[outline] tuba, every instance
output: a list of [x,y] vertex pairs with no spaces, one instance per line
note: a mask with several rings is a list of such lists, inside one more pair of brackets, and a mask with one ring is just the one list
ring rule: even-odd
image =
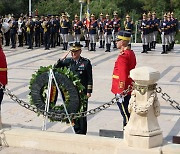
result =
[[30,23],[29,19],[26,23],[26,27],[28,28],[26,30],[29,34],[30,32]]
[[47,21],[43,21],[42,26],[42,27],[44,30],[44,32],[47,32]]
[[2,25],[2,29],[3,33],[5,33],[9,31],[10,27],[10,26],[8,22],[3,22]]

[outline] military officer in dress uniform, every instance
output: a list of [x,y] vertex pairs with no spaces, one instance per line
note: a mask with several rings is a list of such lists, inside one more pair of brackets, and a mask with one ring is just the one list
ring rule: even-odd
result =
[[175,48],[174,47],[175,41],[175,36],[178,31],[178,22],[177,18],[174,18],[174,14],[175,13],[171,12],[171,16],[172,26],[172,31],[171,36],[172,34],[171,38],[172,36],[172,42],[171,49]]
[[143,18],[140,24],[139,29],[141,33],[141,38],[143,46],[143,51],[140,53],[149,53],[147,52],[148,50],[148,41],[149,27],[146,14],[144,12],[143,17]]
[[99,48],[104,48],[105,42],[104,38],[104,34],[103,30],[104,20],[103,13],[101,13],[99,19],[97,20],[98,26],[98,33],[99,41],[100,45]]
[[128,86],[132,86],[132,84],[133,80],[129,77],[130,73],[131,70],[135,68],[136,64],[136,58],[134,53],[128,46],[129,41],[131,38],[131,33],[126,31],[120,31],[117,36],[117,41],[116,39],[117,47],[119,50],[120,48],[120,52],[118,57],[115,63],[112,78],[112,87],[111,89],[112,93],[116,95],[118,101],[117,104],[123,117],[123,127],[126,126],[130,116],[130,114],[128,110],[129,101],[131,96],[131,92],[129,92],[127,96],[123,97],[121,94],[122,92],[128,88]]
[[75,19],[72,23],[74,35],[74,40],[75,42],[79,42],[80,44],[81,30],[81,29],[83,26],[82,22],[79,20],[79,16],[77,15],[75,15]]
[[95,16],[93,13],[91,16],[89,30],[90,43],[91,49],[90,47],[90,51],[96,51],[95,47],[96,49],[96,41],[97,31],[98,23],[97,25],[97,20],[95,20]]
[[171,51],[172,47],[172,38],[173,28],[173,24],[171,18],[171,14],[170,11],[167,15],[167,18],[169,27],[168,32],[169,30],[168,39],[168,49],[166,50]]
[[106,14],[106,20],[105,18],[103,29],[105,38],[106,46],[106,51],[104,52],[110,52],[111,45],[112,33],[113,23],[110,19],[110,18],[109,14]]
[[0,33],[0,129],[2,129],[1,114],[1,104],[3,99],[3,95],[4,95],[3,89],[1,89],[1,86],[6,87],[4,86],[8,83],[7,72],[7,66],[6,57],[3,51],[2,47],[1,38],[2,40],[2,36]]
[[49,50],[50,46],[50,42],[51,30],[51,24],[49,16],[46,16],[45,19],[45,21],[43,21],[42,26],[44,30],[44,42],[45,50]]
[[16,48],[16,37],[18,25],[17,20],[16,22],[13,16],[11,17],[10,26],[10,31],[11,41],[12,47],[10,48]]
[[33,49],[33,44],[34,30],[34,21],[32,20],[32,16],[29,16],[29,18],[27,22],[26,21],[26,26],[27,30],[25,31],[27,31],[28,45],[29,45],[28,49]]
[[113,25],[112,38],[113,36],[113,44],[114,44],[113,48],[116,48],[116,41],[115,40],[118,33],[119,30],[120,32],[121,26],[121,21],[119,17],[118,19],[118,15],[117,12],[114,12],[113,16],[114,14],[114,18],[112,19]]
[[60,21],[61,35],[61,36],[63,43],[63,50],[67,50],[68,44],[68,34],[70,30],[70,24],[68,19],[67,19],[65,14],[62,14],[62,19]]
[[168,37],[169,33],[169,29],[170,27],[167,19],[167,15],[165,12],[164,17],[164,18],[161,22],[159,28],[159,30],[161,34],[162,45],[163,51],[161,54],[167,54],[168,48],[168,39],[169,35]]
[[56,28],[57,26],[56,32],[56,36],[55,34],[56,38],[56,42],[55,40],[57,46],[60,46],[60,21],[59,16],[56,16],[56,20],[55,18],[56,22]]
[[[134,36],[132,36],[134,25],[134,24],[129,15],[127,13],[126,18],[126,20],[124,22],[124,30],[131,33],[131,38]],[[129,42],[129,47],[131,47],[131,39]]]
[[51,48],[55,48],[56,44],[56,37],[57,25],[54,15],[52,15],[51,18],[50,23],[51,21]]
[[35,31],[35,47],[40,47],[41,43],[40,42],[40,34],[41,26],[41,22],[39,20],[38,16],[35,16],[35,27],[34,25]]
[[148,51],[151,51],[152,46],[153,34],[154,22],[153,24],[152,15],[150,11],[148,14],[148,20],[147,18],[148,24],[147,22],[148,26],[148,32],[149,30],[148,35]]
[[152,15],[152,19],[154,24],[153,31],[152,44],[152,48],[155,49],[156,47],[157,33],[158,35],[158,29],[160,22],[159,18],[156,17],[156,12],[153,12]]
[[42,25],[45,20],[45,17],[43,16],[41,16],[40,23],[41,23],[40,30],[40,41],[41,45],[44,45],[44,27],[43,29]]
[[[90,60],[86,58],[80,56],[82,51],[81,48],[84,45],[80,45],[82,44],[75,42],[77,43],[72,43],[69,45],[73,48],[70,49],[71,54],[71,58],[67,58],[67,55],[70,53],[68,52],[62,59],[58,60],[57,64],[54,66],[57,68],[66,67],[70,68],[71,71],[79,77],[81,83],[84,87],[84,91],[83,91],[87,96],[87,98],[91,97],[93,83],[92,72],[92,66]],[[86,117],[82,117],[80,118],[75,120],[75,122],[74,129],[77,134],[83,134],[85,135],[87,131],[87,121]],[[86,107],[82,110],[87,111],[88,103],[88,98]]]

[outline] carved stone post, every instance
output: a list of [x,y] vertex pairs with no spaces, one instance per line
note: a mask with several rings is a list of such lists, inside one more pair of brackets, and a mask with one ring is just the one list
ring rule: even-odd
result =
[[127,143],[129,146],[143,148],[150,148],[162,145],[163,139],[162,132],[160,129],[157,118],[160,114],[160,107],[156,92],[156,83],[159,79],[160,77],[160,73],[152,68],[148,67],[141,67],[136,69],[135,69],[130,72],[130,76],[135,82],[134,86],[134,90],[133,90],[128,108],[130,112],[130,117],[129,121],[126,126],[124,132],[124,139]]

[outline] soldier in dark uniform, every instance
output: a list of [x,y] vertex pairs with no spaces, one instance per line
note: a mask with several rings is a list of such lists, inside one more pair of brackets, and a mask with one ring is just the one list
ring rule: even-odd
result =
[[70,30],[70,24],[68,19],[67,19],[65,14],[62,14],[62,19],[60,21],[61,35],[61,36],[63,43],[63,50],[67,50],[68,46],[68,34]]
[[90,47],[91,45],[90,51],[96,51],[96,41],[97,31],[98,23],[97,25],[97,20],[95,20],[95,17],[93,13],[91,16],[91,17],[89,29],[90,41]]
[[152,47],[154,50],[156,47],[156,43],[158,31],[159,23],[160,25],[160,21],[157,17],[156,19],[156,14],[154,11],[152,14],[152,18],[154,25],[153,30],[153,34]]
[[56,45],[59,46],[60,46],[60,21],[59,16],[56,16],[56,28],[57,26],[56,31]]
[[99,48],[104,48],[105,42],[104,37],[103,26],[104,22],[103,13],[102,14],[101,12],[100,17],[97,21],[98,25],[98,33],[99,41],[100,45]]
[[42,24],[42,26],[44,30],[44,42],[45,50],[49,50],[50,46],[50,42],[51,30],[51,24],[49,16],[47,16],[46,15],[45,20]]
[[[124,22],[124,30],[131,33],[131,38],[134,36],[132,36],[134,25],[134,24],[129,15],[127,13],[126,18],[126,20]],[[129,46],[131,49],[131,39],[129,42]]]
[[10,48],[16,48],[16,37],[18,25],[17,20],[16,22],[13,16],[11,18],[10,28],[10,32],[12,47]]
[[141,38],[143,46],[143,51],[140,53],[149,53],[147,52],[148,50],[148,41],[149,27],[146,15],[144,12],[143,17],[143,18],[139,26],[139,29],[141,33]]
[[118,15],[117,12],[114,12],[113,16],[114,14],[114,18],[112,19],[113,25],[113,29],[112,33],[113,39],[113,44],[114,44],[113,48],[116,48],[116,43],[115,39],[116,41],[116,37],[118,33],[118,32],[121,28],[121,21],[119,17],[118,19]]
[[33,44],[34,30],[34,21],[33,21],[31,16],[29,16],[29,19],[26,23],[27,30],[28,44],[29,45],[28,49],[33,49]]
[[40,40],[40,34],[41,26],[41,22],[39,20],[38,16],[35,16],[35,47],[40,47],[40,43],[41,45]]
[[51,16],[51,21],[50,19],[51,25],[51,48],[55,48],[56,42],[56,38],[57,24],[54,16]]
[[74,41],[76,42],[80,42],[81,33],[81,29],[83,26],[82,22],[79,20],[79,16],[77,15],[75,15],[75,19],[72,23],[74,35]]
[[152,19],[152,15],[150,11],[148,14],[148,20],[147,18],[148,24],[147,22],[148,26],[148,32],[149,30],[148,35],[148,51],[151,51],[152,47],[153,33],[154,24]]
[[[90,60],[82,57],[80,55],[82,51],[80,47],[84,46],[79,43],[71,43],[70,46],[72,46],[71,50],[71,58],[66,58],[69,53],[69,51],[62,59],[58,60],[57,64],[54,66],[57,68],[66,67],[70,68],[71,71],[79,77],[81,83],[84,87],[84,91],[83,91],[87,96],[88,98],[91,97],[93,83],[92,74],[92,66]],[[74,129],[77,134],[84,134],[84,136],[87,132],[87,119],[86,117],[82,117],[80,118],[75,120],[75,122]],[[88,104],[88,100],[87,99],[87,104],[83,111],[87,111]]]
[[44,20],[44,16],[41,16],[40,23],[41,24],[40,29],[40,41],[41,45],[44,45],[44,28],[42,27],[42,23],[43,23],[45,19]]
[[106,51],[104,52],[110,52],[111,45],[112,33],[113,23],[110,19],[110,18],[109,14],[106,14],[106,19],[104,20],[104,24],[103,29],[105,38],[106,46]]

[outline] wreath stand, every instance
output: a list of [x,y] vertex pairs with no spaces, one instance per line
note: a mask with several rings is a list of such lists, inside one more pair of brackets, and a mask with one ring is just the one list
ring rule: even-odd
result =
[[[72,123],[68,115],[67,109],[64,102],[62,98],[61,92],[59,88],[54,74],[52,68],[49,70],[49,79],[48,84],[47,95],[48,93],[45,106],[45,111],[48,112],[49,110],[50,97],[52,82],[52,80],[54,80],[56,88],[57,88],[59,95],[60,93],[61,101],[62,99],[64,109],[66,114],[68,118],[68,120],[72,129],[73,133],[75,133]],[[44,131],[46,130],[47,121],[47,117],[48,118],[46,114],[44,117],[42,129],[42,131]]]

